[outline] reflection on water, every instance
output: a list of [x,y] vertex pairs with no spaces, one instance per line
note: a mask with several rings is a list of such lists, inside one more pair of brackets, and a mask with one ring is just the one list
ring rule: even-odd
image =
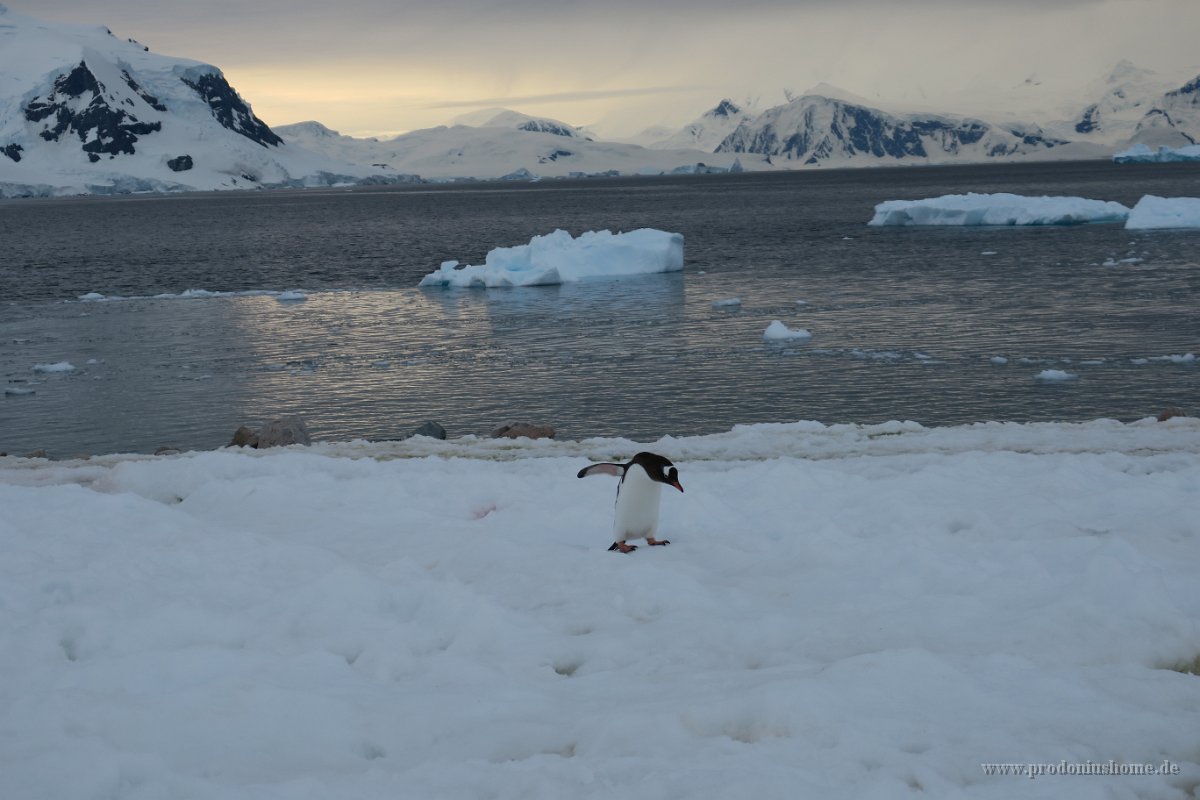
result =
[[[130,204],[73,202],[57,223],[58,204],[6,205],[0,223],[14,257],[0,266],[0,383],[37,392],[0,397],[0,450],[19,454],[42,446],[55,455],[222,446],[237,427],[289,412],[304,416],[317,439],[394,438],[433,418],[455,435],[484,433],[507,421],[549,422],[566,438],[614,434],[642,439],[726,430],[734,424],[767,421],[875,422],[899,418],[940,425],[990,419],[1055,420],[1141,417],[1171,405],[1197,409],[1197,363],[1138,360],[1200,351],[1198,232],[1133,233],[1112,225],[1056,229],[884,230],[865,227],[872,202],[902,196],[930,196],[965,189],[1084,194],[1129,202],[1135,193],[1181,194],[1176,173],[1063,166],[1036,170],[903,170],[590,185],[506,192],[501,210],[486,190],[146,200],[136,206],[149,231],[180,225],[179,241],[169,241],[166,267],[151,233],[145,250],[130,255],[129,242],[72,236]],[[685,272],[567,286],[485,290],[417,290],[418,278],[449,256],[477,263],[490,246],[516,244],[555,227],[628,229],[648,225],[685,233]],[[304,288],[306,302],[283,303],[270,296],[62,303],[87,291],[142,295],[195,287],[224,290]],[[299,254],[271,224],[222,227],[223,218],[278,214],[275,224],[341,236],[341,251],[309,231]],[[811,342],[766,344],[761,334],[773,319],[814,331]],[[1032,377],[1043,369],[1064,369],[1080,376],[1067,384],[1039,384]],[[35,374],[32,365],[66,360],[77,368],[67,374]],[[225,230],[228,241],[206,251],[204,233]],[[714,309],[712,301],[740,297],[741,306]],[[425,212],[454,223],[414,223]],[[18,274],[12,264],[50,271]],[[20,230],[42,231],[22,245]],[[167,274],[179,258],[185,276]],[[424,238],[398,241],[420,227]]]

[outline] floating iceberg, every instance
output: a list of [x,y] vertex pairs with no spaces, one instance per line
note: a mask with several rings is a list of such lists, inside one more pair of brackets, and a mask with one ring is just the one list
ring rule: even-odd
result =
[[445,261],[438,270],[425,276],[419,283],[419,287],[502,287],[550,285],[600,278],[610,278],[683,270],[683,235],[648,228],[615,234],[610,231],[586,232],[575,238],[562,229],[534,238],[526,245],[495,248],[488,253],[483,265],[458,266],[458,261]]
[[52,363],[38,363],[33,365],[32,370],[38,373],[61,373],[73,371],[76,369],[70,362],[64,361]]
[[1066,225],[1093,222],[1122,222],[1129,216],[1129,209],[1120,203],[1075,197],[1040,196],[1034,197],[1005,193],[985,194],[969,193],[919,200],[889,200],[875,206],[875,215],[868,224],[874,226],[933,225],[954,226]]
[[808,339],[812,336],[811,332],[806,329],[790,329],[781,320],[773,320],[764,332],[764,340],[769,341],[784,341],[800,339]]
[[1147,194],[1141,198],[1131,212],[1125,226],[1128,229],[1163,229],[1200,228],[1200,198],[1185,197],[1165,198]]
[[1034,381],[1045,382],[1061,382],[1074,380],[1078,378],[1077,374],[1072,373],[1056,369],[1046,369],[1034,376]]
[[729,309],[740,308],[742,304],[742,300],[737,297],[717,300],[712,302],[712,307],[715,309]]
[[1200,161],[1200,145],[1190,145],[1178,148],[1160,147],[1156,150],[1144,144],[1136,144],[1125,150],[1114,154],[1113,161],[1117,163],[1155,163]]

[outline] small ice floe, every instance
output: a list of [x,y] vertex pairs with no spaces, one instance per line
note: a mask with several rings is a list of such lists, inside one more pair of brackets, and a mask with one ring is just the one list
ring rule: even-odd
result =
[[307,301],[307,295],[304,291],[298,290],[288,290],[280,293],[274,297],[278,302],[285,303],[295,303]]
[[68,361],[62,361],[53,363],[38,363],[33,365],[32,370],[38,373],[64,373],[73,371],[77,368]]
[[1009,358],[1002,356],[994,356],[990,358],[990,362],[995,365],[1000,366],[1007,365],[1009,362]]
[[895,351],[885,351],[867,350],[855,348],[848,351],[850,356],[858,359],[882,361],[899,361],[903,359],[903,354]]
[[19,386],[6,386],[4,392],[4,394],[8,396],[26,396],[35,394],[35,390],[31,388]]
[[985,250],[980,253],[980,255],[985,256],[997,255],[998,253],[997,251],[989,250]]
[[794,329],[788,328],[781,320],[773,320],[764,332],[763,336],[764,340],[777,342],[801,339],[809,339],[812,335],[810,331],[802,328],[798,329]]
[[1056,369],[1046,369],[1034,376],[1034,380],[1040,382],[1062,382],[1074,380],[1078,378],[1077,374],[1072,373]]
[[742,304],[742,300],[736,296],[732,298],[722,299],[713,301],[711,306],[715,309],[730,309],[739,308]]
[[1095,359],[1089,359],[1081,361],[1079,365],[1086,366],[1098,366],[1102,365],[1106,363],[1106,359],[1102,358]]
[[390,368],[391,364],[389,360],[376,360],[371,363],[371,367],[379,369],[385,369]]
[[86,364],[91,365],[95,365],[101,363],[98,359],[94,358],[89,358],[86,362]]
[[1191,364],[1197,360],[1195,353],[1189,353],[1131,359],[1132,363],[1141,365],[1156,363]]
[[808,301],[804,300],[795,300],[795,305],[800,306],[806,306],[808,305]]
[[108,299],[105,295],[95,292],[90,292],[83,295],[78,296],[78,300],[86,302],[91,302],[102,301]]

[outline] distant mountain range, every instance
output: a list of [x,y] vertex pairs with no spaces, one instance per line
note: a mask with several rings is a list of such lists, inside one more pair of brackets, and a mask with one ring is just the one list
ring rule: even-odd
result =
[[956,115],[884,111],[832,87],[822,86],[779,106],[758,110],[725,99],[681,129],[648,129],[633,142],[602,141],[585,128],[505,109],[489,109],[462,116],[453,125],[415,131],[388,140],[345,137],[315,121],[269,128],[213,65],[154,54],[137,42],[119,39],[107,29],[45,22],[0,7],[0,197],[312,186],[450,180],[652,174],[1038,159],[1103,158],[1134,143],[1176,147],[1200,142],[1200,77],[1176,86],[1125,61],[1094,86],[1091,100],[1068,118],[1039,124],[991,121]]

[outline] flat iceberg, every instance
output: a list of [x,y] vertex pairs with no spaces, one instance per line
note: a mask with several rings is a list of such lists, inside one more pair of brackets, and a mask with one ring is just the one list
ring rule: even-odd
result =
[[1125,227],[1132,230],[1200,228],[1200,198],[1186,197],[1165,198],[1152,195],[1144,195],[1138,202],[1130,213]]
[[889,200],[875,206],[875,215],[868,224],[874,226],[936,225],[953,226],[1067,225],[1094,222],[1122,222],[1130,213],[1129,208],[1117,202],[1096,200],[1077,197],[1051,196],[1032,197],[1007,193],[967,193],[920,200]]
[[1200,161],[1200,145],[1190,145],[1178,148],[1160,147],[1156,150],[1144,144],[1139,143],[1113,155],[1113,161],[1117,163],[1150,163],[1189,162]]
[[534,236],[527,245],[495,248],[486,255],[485,264],[460,266],[458,261],[445,261],[437,271],[425,276],[418,285],[422,287],[504,287],[554,285],[585,280],[679,271],[683,268],[683,235],[646,228],[617,234],[607,230],[582,233],[577,239],[560,229],[546,235]]
[[33,365],[32,370],[38,373],[62,373],[74,371],[76,367],[67,361],[62,361],[53,363],[38,363]]

